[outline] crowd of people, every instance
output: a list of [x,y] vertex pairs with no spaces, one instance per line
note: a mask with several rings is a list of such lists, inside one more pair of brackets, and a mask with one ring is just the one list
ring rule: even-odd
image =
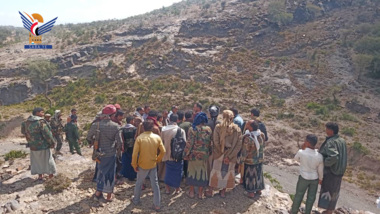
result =
[[[140,202],[141,191],[145,188],[145,180],[149,177],[153,194],[153,209],[157,211],[161,210],[160,180],[165,184],[164,194],[177,194],[183,191],[181,187],[182,180],[189,187],[186,195],[191,198],[203,199],[218,194],[221,198],[226,198],[226,190],[236,188],[236,175],[241,174],[240,184],[244,187],[247,197],[253,198],[261,195],[261,191],[265,188],[263,172],[264,151],[268,138],[266,127],[260,118],[260,110],[251,109],[251,118],[245,122],[235,107],[221,112],[218,106],[211,105],[205,114],[202,104],[195,103],[192,111],[181,111],[178,106],[172,106],[171,110],[160,113],[149,106],[137,107],[135,112],[126,115],[118,104],[105,106],[96,116],[88,132],[86,139],[93,148],[92,158],[96,163],[94,180],[97,184],[94,200],[112,202],[114,186],[126,179],[136,182],[132,201],[137,206]],[[300,173],[293,203],[290,212],[297,213],[307,190],[307,196],[305,213],[310,213],[317,194],[318,184],[321,184],[321,188],[318,206],[325,209],[327,213],[332,213],[339,197],[341,181],[347,165],[346,142],[338,136],[339,128],[336,123],[330,122],[326,124],[327,138],[317,151],[316,148],[318,137],[312,134],[307,135],[304,143],[295,156],[300,163]],[[32,115],[22,124],[22,132],[26,137],[30,149],[31,173],[39,175],[38,179],[43,179],[43,174],[48,174],[51,179],[57,171],[50,148],[54,148],[56,154],[61,154],[63,140],[62,135],[65,131],[71,152],[81,155],[80,140],[78,129],[76,109],[72,109],[65,126],[63,125],[60,111],[56,110],[53,117],[45,115],[43,108],[35,108]],[[126,124],[122,125],[125,118]]]

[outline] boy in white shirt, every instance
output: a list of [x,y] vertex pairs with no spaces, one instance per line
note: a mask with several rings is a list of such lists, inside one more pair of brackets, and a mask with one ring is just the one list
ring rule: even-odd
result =
[[324,169],[323,160],[323,156],[315,149],[318,139],[316,135],[310,134],[306,136],[306,139],[302,147],[295,156],[295,160],[300,161],[300,175],[298,180],[295,194],[291,211],[292,214],[297,214],[302,201],[306,190],[308,190],[305,210],[305,214],[310,214],[315,200],[318,188],[318,184],[321,184],[323,177],[323,167]]

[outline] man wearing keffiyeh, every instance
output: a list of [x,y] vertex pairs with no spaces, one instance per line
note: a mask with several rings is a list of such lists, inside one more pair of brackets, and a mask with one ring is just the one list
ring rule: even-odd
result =
[[[216,125],[213,135],[213,164],[212,169],[210,175],[210,182],[209,184],[211,188],[220,189],[220,196],[224,198],[225,196],[226,188],[230,188],[230,189],[235,187],[235,166],[237,162],[237,154],[239,153],[242,144],[241,139],[241,130],[238,125],[233,123],[234,115],[232,111],[228,110],[223,110],[223,120],[221,124]],[[211,196],[210,191],[207,195]]]

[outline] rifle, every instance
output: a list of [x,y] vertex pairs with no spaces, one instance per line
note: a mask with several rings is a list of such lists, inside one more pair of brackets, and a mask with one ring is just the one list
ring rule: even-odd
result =
[[104,155],[104,153],[102,153],[100,148],[99,147],[99,139],[100,133],[99,126],[100,122],[98,122],[97,127],[97,129],[95,135],[95,139],[93,145],[93,150],[92,159],[98,163],[100,163],[100,159],[98,159]]

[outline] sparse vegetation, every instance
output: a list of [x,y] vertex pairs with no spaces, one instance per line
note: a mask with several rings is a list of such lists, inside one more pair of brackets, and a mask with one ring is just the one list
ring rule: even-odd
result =
[[358,142],[354,142],[352,148],[355,151],[361,154],[366,155],[370,154],[370,150],[360,143]]
[[282,192],[284,191],[282,186],[279,181],[275,178],[272,177],[269,173],[265,172],[264,173],[264,177],[267,178],[278,191]]
[[23,158],[27,156],[27,153],[23,152],[25,151],[17,150],[11,150],[11,151],[5,154],[4,157],[4,158],[6,161],[15,159],[19,158]]
[[66,189],[70,186],[72,182],[70,178],[61,173],[59,173],[59,174],[52,178],[45,181],[44,184],[46,190],[56,192],[60,192]]
[[292,22],[293,18],[293,14],[286,11],[286,7],[283,1],[276,0],[272,0],[269,4],[268,9],[269,20],[274,23],[275,23],[280,26],[287,25],[288,25]]
[[355,135],[356,131],[356,129],[352,127],[344,127],[342,130],[342,132],[344,135],[351,136],[351,137]]

